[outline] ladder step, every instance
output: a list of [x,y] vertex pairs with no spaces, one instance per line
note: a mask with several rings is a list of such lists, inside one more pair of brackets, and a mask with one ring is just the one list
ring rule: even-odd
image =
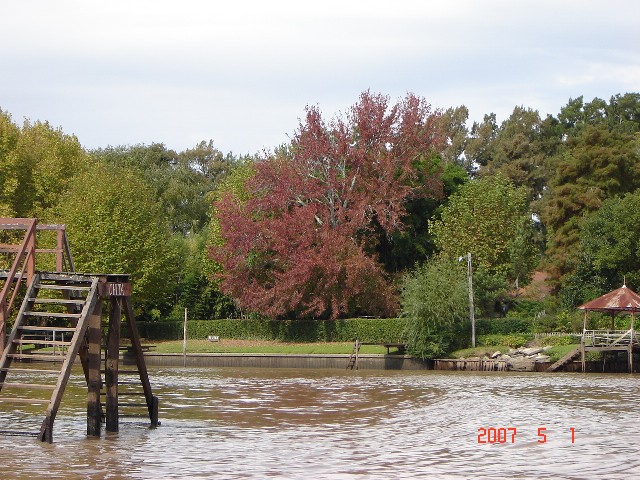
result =
[[31,297],[28,301],[40,304],[46,304],[69,305],[83,305],[85,302],[85,300],[77,299],[64,299],[42,298],[37,298]]
[[31,384],[11,382],[0,383],[0,386],[10,388],[16,388],[39,389],[43,389],[45,390],[50,389],[54,389],[56,385],[36,384]]
[[74,332],[77,330],[72,327],[58,327],[38,326],[34,326],[25,325],[17,327],[24,331],[31,331],[54,332]]
[[13,430],[0,430],[0,434],[10,436],[30,436],[37,437],[39,434],[39,432],[29,432]]
[[125,407],[142,407],[146,408],[148,404],[144,403],[129,403],[125,402],[125,403],[120,402],[119,401],[118,406]]
[[22,368],[6,367],[4,368],[0,368],[0,371],[10,371],[14,373],[22,373],[26,374],[30,373],[53,374],[59,375],[61,370],[51,369],[40,369]]
[[64,361],[66,357],[66,354],[56,355],[34,354],[8,354],[8,356],[14,359],[27,359],[41,361],[52,361],[57,362]]
[[5,403],[17,403],[38,404],[42,404],[42,405],[51,403],[49,399],[35,399],[15,397],[0,397],[0,402]]
[[[139,374],[140,372],[137,370],[118,370],[118,374],[127,375]],[[107,373],[105,371],[105,370],[101,370],[101,374]],[[122,383],[124,382],[120,382],[118,383]],[[138,384],[139,382],[135,383]]]
[[52,284],[38,284],[35,288],[42,289],[50,290],[77,291],[89,291],[91,287],[85,286],[68,285]]
[[68,341],[58,341],[48,340],[32,339],[26,338],[28,339],[15,339],[12,343],[19,344],[23,344],[21,345],[28,344],[40,345],[53,346],[70,346],[72,342]]
[[[145,393],[143,392],[118,392],[118,395],[119,397],[124,396],[145,396]],[[101,392],[101,394],[102,396],[106,396],[106,392]]]
[[25,316],[34,317],[39,317],[62,318],[73,318],[77,319],[81,317],[81,314],[67,313],[47,312],[25,311],[24,314]]

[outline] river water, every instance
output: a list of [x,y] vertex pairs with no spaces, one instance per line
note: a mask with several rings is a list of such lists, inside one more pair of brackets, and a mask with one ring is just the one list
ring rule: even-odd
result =
[[[100,439],[86,437],[86,395],[81,375],[73,376],[54,427],[54,444],[43,444],[31,437],[0,435],[0,478],[117,479],[204,478],[237,479],[416,479],[521,478],[622,479],[637,478],[640,471],[640,376],[622,375],[422,371],[418,372],[305,370],[151,368],[150,374],[154,391],[159,396],[161,426],[155,429],[134,421],[122,421],[119,433],[104,434]],[[19,422],[18,414],[0,411],[0,421]]]

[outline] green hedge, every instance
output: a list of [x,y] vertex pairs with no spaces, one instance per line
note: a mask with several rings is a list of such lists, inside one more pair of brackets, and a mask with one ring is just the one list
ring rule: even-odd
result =
[[[245,319],[189,320],[187,327],[187,338],[192,339],[205,339],[210,335],[216,335],[221,338],[259,340],[273,340],[293,342],[339,342],[354,341],[356,338],[363,342],[381,343],[401,341],[406,320],[397,318],[383,319],[370,319],[359,318],[332,321],[326,320],[288,321]],[[167,321],[165,322],[138,322],[138,328],[141,337],[152,340],[174,340],[181,339],[183,335],[183,321]]]

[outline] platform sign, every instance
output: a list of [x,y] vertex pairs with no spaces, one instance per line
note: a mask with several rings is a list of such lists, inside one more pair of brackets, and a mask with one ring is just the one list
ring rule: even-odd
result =
[[99,284],[99,293],[101,297],[127,297],[131,296],[131,283],[125,282],[103,282]]

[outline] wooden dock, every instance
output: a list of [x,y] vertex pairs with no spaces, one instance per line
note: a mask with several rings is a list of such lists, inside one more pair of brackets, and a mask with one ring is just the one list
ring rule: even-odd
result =
[[476,359],[434,359],[434,370],[449,370],[472,371],[508,371],[508,362],[505,360],[482,358]]

